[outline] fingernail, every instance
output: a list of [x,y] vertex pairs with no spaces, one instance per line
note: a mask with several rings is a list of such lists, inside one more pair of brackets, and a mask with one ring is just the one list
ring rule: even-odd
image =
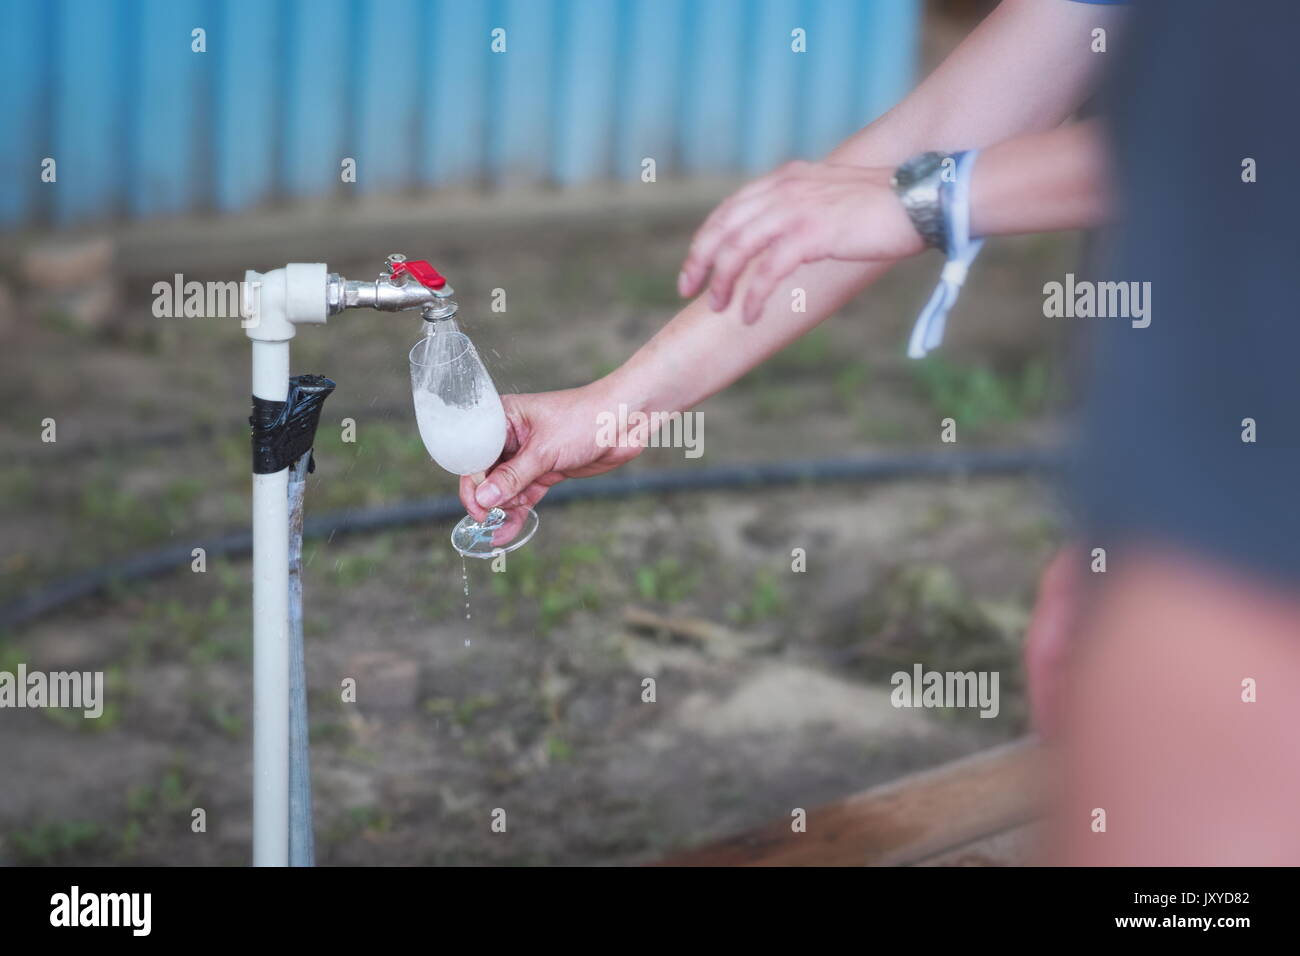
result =
[[688,293],[689,281],[687,274],[684,270],[679,273],[677,280],[677,288],[679,296],[685,297]]
[[485,482],[476,489],[475,498],[479,505],[485,508],[489,508],[495,506],[501,497],[501,491],[493,482]]
[[710,297],[710,308],[715,312],[721,312],[723,308],[722,300],[720,294],[716,292],[711,292]]

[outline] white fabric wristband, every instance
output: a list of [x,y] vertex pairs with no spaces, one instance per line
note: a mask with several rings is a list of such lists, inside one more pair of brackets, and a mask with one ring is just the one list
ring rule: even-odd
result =
[[954,182],[944,184],[943,197],[948,256],[935,290],[914,325],[908,347],[908,358],[922,358],[942,342],[949,310],[955,304],[970,267],[983,245],[983,239],[970,238],[970,174],[979,150],[968,150],[957,155]]

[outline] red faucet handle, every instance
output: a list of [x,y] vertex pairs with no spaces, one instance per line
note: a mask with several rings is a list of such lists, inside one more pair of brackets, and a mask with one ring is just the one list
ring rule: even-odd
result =
[[399,261],[391,264],[391,275],[395,277],[405,272],[429,289],[440,290],[446,286],[447,280],[428,262],[424,260],[416,260],[412,261]]

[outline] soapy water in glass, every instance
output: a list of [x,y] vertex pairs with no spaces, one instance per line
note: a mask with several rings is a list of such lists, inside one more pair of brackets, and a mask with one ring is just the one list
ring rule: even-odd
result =
[[[455,475],[473,475],[488,470],[500,456],[505,444],[507,422],[499,394],[469,338],[457,329],[451,318],[427,325],[426,334],[410,351],[411,385],[418,426],[424,445],[437,464]],[[492,508],[481,524],[468,515],[454,527],[450,541],[462,558],[462,574],[466,604],[466,620],[470,619],[468,577],[465,559],[469,557],[488,559],[514,550],[530,540],[538,525],[538,518],[531,508]]]

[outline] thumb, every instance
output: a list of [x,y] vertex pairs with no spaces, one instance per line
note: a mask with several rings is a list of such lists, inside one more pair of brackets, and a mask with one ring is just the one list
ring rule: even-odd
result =
[[550,470],[535,451],[526,448],[488,473],[487,478],[476,488],[475,499],[479,507],[490,508],[512,499],[529,487],[536,479]]

